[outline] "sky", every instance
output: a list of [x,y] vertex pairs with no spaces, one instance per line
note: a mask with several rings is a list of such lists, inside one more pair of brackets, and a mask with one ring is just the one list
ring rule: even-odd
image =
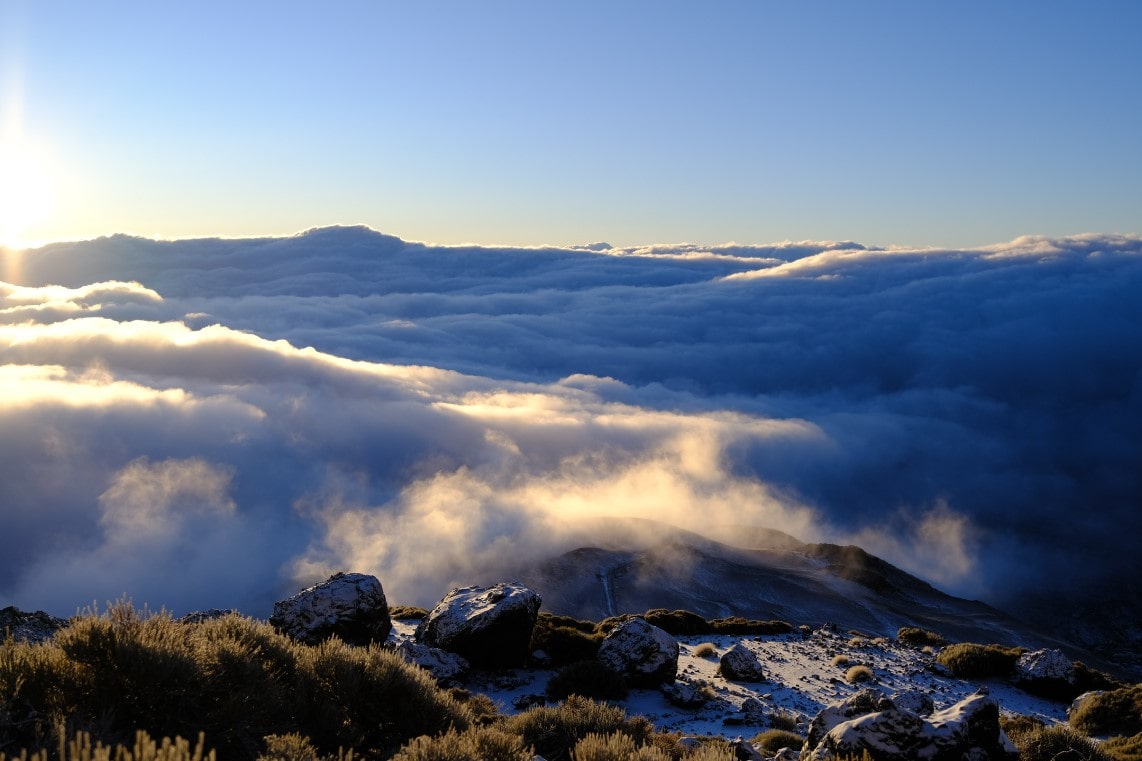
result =
[[65,3],[0,0],[0,242],[12,247],[125,233],[157,238],[280,236],[330,224],[362,224],[404,238],[445,244],[572,245],[603,241],[619,246],[685,241],[700,243],[854,239],[870,245],[977,247],[1027,234],[1137,233],[1142,202],[1142,51],[1136,43],[1142,8],[1137,2],[738,2],[416,3],[336,2]]

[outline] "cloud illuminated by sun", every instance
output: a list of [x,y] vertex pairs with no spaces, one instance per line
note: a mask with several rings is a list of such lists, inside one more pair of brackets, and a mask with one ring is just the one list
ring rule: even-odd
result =
[[16,249],[24,248],[31,243],[26,236],[38,226],[49,220],[54,209],[56,184],[49,163],[35,147],[25,141],[0,137],[0,246]]

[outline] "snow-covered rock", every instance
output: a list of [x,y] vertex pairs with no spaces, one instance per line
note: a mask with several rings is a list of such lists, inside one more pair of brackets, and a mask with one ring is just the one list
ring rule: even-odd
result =
[[934,702],[930,694],[919,690],[906,690],[894,694],[890,699],[896,708],[909,711],[920,716],[929,716],[935,709]]
[[472,586],[451,590],[416,628],[415,637],[419,642],[462,655],[474,666],[491,668],[520,666],[525,660],[541,603],[540,596],[517,581],[485,587]]
[[1075,683],[1075,672],[1073,663],[1062,651],[1055,649],[1042,649],[1031,652],[1027,652],[1020,656],[1016,664],[1015,681],[1019,683],[1025,683],[1041,681]]
[[10,636],[17,641],[26,641],[32,643],[40,642],[50,638],[61,628],[68,624],[64,619],[58,618],[41,611],[31,612],[24,612],[10,606],[0,609],[0,642]]
[[816,748],[833,728],[854,718],[894,708],[893,704],[880,690],[873,688],[866,688],[841,701],[829,704],[818,713],[810,723],[806,743],[809,749]]
[[325,581],[304,590],[289,599],[275,603],[273,615],[269,619],[270,624],[283,633],[305,643],[315,644],[335,635],[349,644],[358,645],[384,641],[392,628],[387,602],[380,582],[375,576],[358,573],[337,573]]
[[202,611],[194,611],[187,614],[178,619],[180,623],[187,624],[198,624],[207,621],[225,617],[238,612],[234,609],[224,609],[213,608]]
[[731,740],[730,747],[738,761],[766,761],[765,757],[752,744],[740,737]]
[[783,748],[778,750],[774,757],[773,761],[799,761],[800,757],[800,751],[792,748]]
[[806,744],[804,756],[813,761],[822,761],[859,755],[866,750],[879,761],[912,761],[916,759],[955,759],[970,758],[974,761],[1016,761],[1019,754],[1000,728],[998,703],[988,695],[976,694],[925,719],[912,712],[895,707],[857,717],[836,725],[815,745]]
[[463,656],[410,640],[404,640],[397,646],[396,651],[407,663],[416,665],[428,671],[442,685],[457,685],[466,678],[470,670],[470,664]]
[[620,624],[606,636],[600,646],[598,659],[614,671],[625,675],[633,686],[656,686],[662,682],[671,683],[676,678],[680,648],[677,640],[660,628],[648,623],[644,618],[634,617]]
[[696,709],[702,707],[708,701],[700,689],[688,682],[678,680],[673,683],[662,683],[659,688],[667,701],[676,706],[688,709]]
[[720,660],[720,673],[726,680],[748,682],[759,682],[765,680],[765,673],[762,665],[756,654],[746,647],[743,643],[739,642],[724,653]]

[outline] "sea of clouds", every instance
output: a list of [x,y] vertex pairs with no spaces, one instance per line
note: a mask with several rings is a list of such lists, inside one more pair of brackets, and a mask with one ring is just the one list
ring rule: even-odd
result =
[[699,531],[735,525],[767,525],[808,541],[855,543],[950,592],[1006,605],[1050,593],[1063,602],[1107,593],[1137,599],[1142,479],[1142,237],[1101,235],[1029,239],[973,250],[868,249],[854,243],[508,249],[423,246],[360,228],[330,228],[288,238],[162,242],[119,236],[6,255],[0,282],[0,602],[63,614],[122,596],[177,612],[227,606],[266,616],[273,601],[337,569],[376,572],[394,602],[432,604],[451,584],[493,581],[511,567],[591,541],[583,532],[598,516],[646,517]]

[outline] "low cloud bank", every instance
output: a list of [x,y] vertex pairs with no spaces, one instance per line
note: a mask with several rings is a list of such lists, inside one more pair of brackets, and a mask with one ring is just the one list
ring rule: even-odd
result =
[[854,542],[949,591],[1005,604],[1048,591],[1078,600],[1133,574],[1140,526],[1142,390],[1142,239],[1126,236],[1030,239],[969,251],[868,249],[852,243],[556,249],[437,248],[348,227],[283,239],[158,242],[122,237],[51,246],[25,255],[19,284],[0,284],[0,531],[10,546],[0,562],[0,596],[14,604],[62,613],[122,595],[177,610],[229,604],[259,615],[298,583],[342,567],[377,572],[394,601],[431,603],[452,583],[491,579],[504,564],[573,548],[594,517],[627,516],[663,520],[697,531],[712,525],[768,525],[808,541]]

